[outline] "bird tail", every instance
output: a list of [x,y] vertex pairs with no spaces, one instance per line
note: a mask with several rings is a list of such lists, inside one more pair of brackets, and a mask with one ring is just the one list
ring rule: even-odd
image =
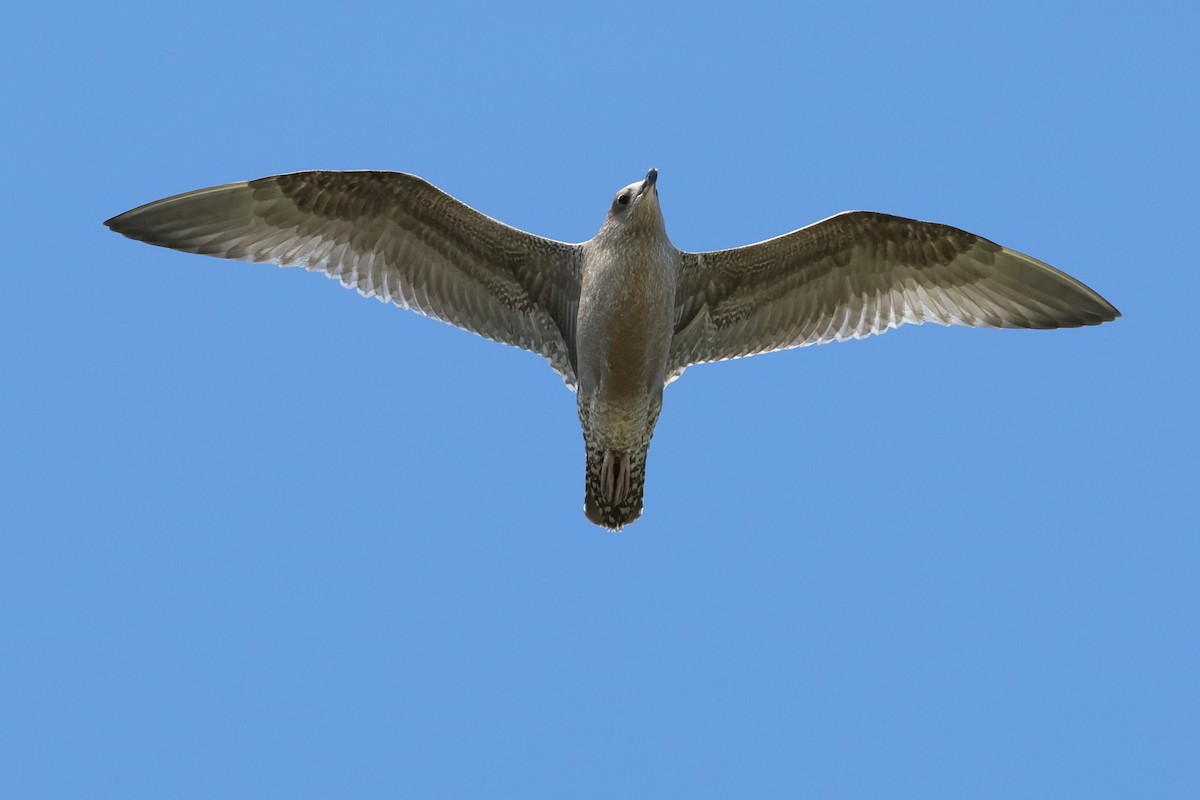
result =
[[643,510],[643,494],[647,447],[633,452],[617,452],[596,447],[588,443],[586,449],[585,501],[584,509],[586,517],[593,523],[615,531],[639,518]]

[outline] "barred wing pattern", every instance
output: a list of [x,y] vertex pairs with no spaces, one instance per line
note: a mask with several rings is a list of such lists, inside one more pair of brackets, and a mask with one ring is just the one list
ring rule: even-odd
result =
[[579,247],[525,233],[481,214],[414,175],[380,171],[311,171],[286,174],[194,191],[141,206],[104,223],[126,237],[179,250],[250,262],[265,262],[320,271],[363,294],[429,316],[499,342],[542,354],[571,389],[575,387],[574,336],[580,286]]
[[774,239],[730,250],[683,254],[676,295],[676,323],[668,372],[674,379],[689,365],[883,333],[906,323],[935,322],[946,325],[1005,328],[1056,328],[1099,324],[1121,316],[1117,310],[1089,287],[1051,266],[983,238],[949,226],[871,212],[846,212]]

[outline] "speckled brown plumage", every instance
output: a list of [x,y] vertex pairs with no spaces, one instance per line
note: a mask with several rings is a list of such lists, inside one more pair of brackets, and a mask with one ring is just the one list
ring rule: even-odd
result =
[[573,344],[580,279],[577,247],[519,231],[475,211],[420,178],[405,173],[312,171],[281,175],[191,192],[151,203],[115,217],[106,224],[128,237],[175,249],[233,259],[302,267],[323,272],[362,293],[449,323],[489,338],[543,354],[568,384],[574,386]]
[[105,223],[125,236],[177,250],[319,271],[364,294],[544,356],[576,395],[585,448],[585,515],[597,524],[616,531],[642,514],[647,452],[661,408],[663,387],[691,365],[881,333],[905,323],[933,322],[984,327],[1053,328],[1096,324],[1119,317],[1117,310],[1084,284],[1042,262],[957,228],[870,212],[847,212],[765,242],[705,254],[678,251],[669,241],[658,203],[655,169],[618,193],[597,236],[582,244],[566,244],[519,231],[483,215],[413,175],[390,172],[301,172],[209,188],[160,200],[119,215]]
[[955,227],[862,211],[844,213],[780,237],[732,250],[683,254],[676,300],[677,312],[670,367],[673,375],[694,364],[882,333],[901,324],[933,322],[981,327],[1049,328],[1097,324],[1115,318],[1119,312],[1088,287],[1050,266]]

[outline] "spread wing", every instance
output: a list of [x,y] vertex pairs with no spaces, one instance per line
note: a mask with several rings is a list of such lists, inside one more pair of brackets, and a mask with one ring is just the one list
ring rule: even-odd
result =
[[579,247],[528,234],[486,217],[414,175],[391,172],[310,171],[286,174],[199,190],[150,203],[108,220],[105,224],[120,234],[155,245],[231,259],[303,267],[338,279],[344,286],[503,343],[517,346],[545,356],[568,385],[575,388],[574,333],[580,287]]
[[670,373],[674,378],[690,365],[882,333],[906,323],[930,322],[994,328],[1056,328],[1098,324],[1119,317],[1119,312],[1089,287],[1051,266],[983,238],[949,226],[858,210],[844,213],[777,238],[736,249],[683,254],[676,295],[676,326],[672,344]]

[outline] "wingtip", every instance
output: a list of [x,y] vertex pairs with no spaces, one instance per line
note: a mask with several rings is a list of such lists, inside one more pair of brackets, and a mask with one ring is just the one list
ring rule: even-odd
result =
[[1002,253],[1021,262],[1039,269],[1048,275],[1053,276],[1061,283],[1073,287],[1075,296],[1081,307],[1077,307],[1077,311],[1082,315],[1080,321],[1075,324],[1081,326],[1097,325],[1112,321],[1122,316],[1121,312],[1105,298],[1089,286],[1073,276],[1058,269],[1040,260],[1009,248],[997,245]]
[[128,235],[127,232],[129,228],[128,222],[132,211],[127,211],[120,214],[115,215],[103,221],[103,225],[110,230],[123,235]]
[[1096,294],[1100,301],[1101,310],[1096,315],[1096,321],[1092,324],[1101,324],[1113,321],[1121,317],[1122,313],[1114,306],[1102,297]]

